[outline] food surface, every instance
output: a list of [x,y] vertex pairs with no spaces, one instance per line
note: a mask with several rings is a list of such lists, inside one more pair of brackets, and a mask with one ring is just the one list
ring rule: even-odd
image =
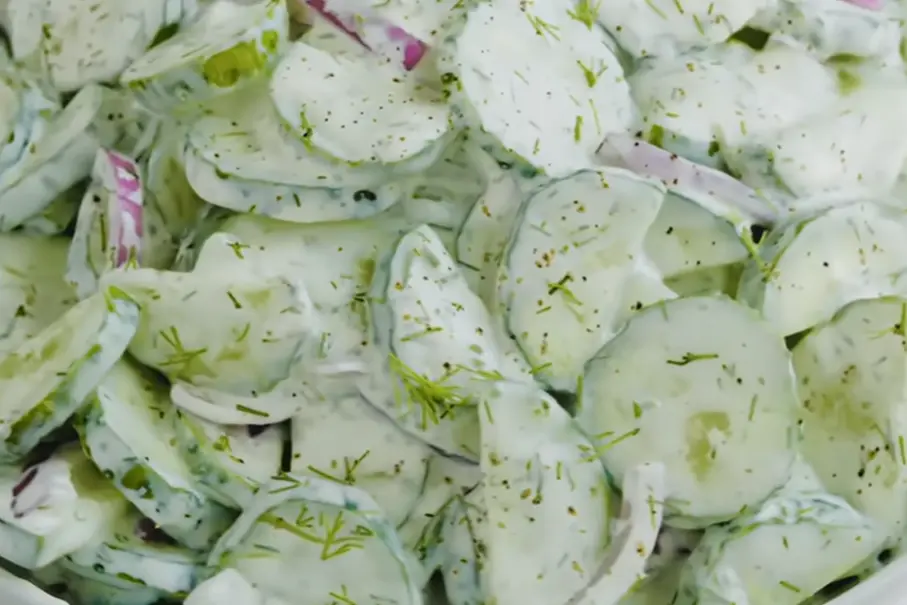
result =
[[13,605],[824,605],[902,556],[907,515],[907,0],[0,0],[0,439],[0,604]]

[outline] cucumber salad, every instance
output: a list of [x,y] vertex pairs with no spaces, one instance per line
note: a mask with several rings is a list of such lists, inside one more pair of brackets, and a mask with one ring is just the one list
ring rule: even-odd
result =
[[14,605],[825,605],[907,552],[907,35],[906,0],[0,0],[0,603]]

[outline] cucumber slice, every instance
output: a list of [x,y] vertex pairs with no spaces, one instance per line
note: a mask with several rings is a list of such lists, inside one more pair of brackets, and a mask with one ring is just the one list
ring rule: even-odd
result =
[[464,222],[468,214],[485,191],[484,175],[477,171],[471,157],[472,151],[470,145],[461,138],[451,144],[438,161],[418,176],[413,177],[412,193],[404,198],[402,205],[406,218],[413,224],[425,224],[445,230],[458,230]]
[[136,91],[139,97],[151,107],[165,110],[185,103],[202,102],[239,88],[269,72],[287,44],[289,21],[286,4],[277,0],[255,0],[245,3],[218,0],[205,4],[200,14],[172,37],[149,50],[125,69],[120,78],[120,83]]
[[145,372],[125,361],[115,365],[97,388],[96,396],[81,423],[80,430],[84,448],[95,463],[134,506],[157,524],[167,533],[191,548],[204,548],[212,543],[229,524],[232,519],[229,511],[207,498],[196,489],[190,470],[180,455],[172,417],[168,415],[169,402],[166,388]]
[[18,466],[3,468],[0,472],[0,492],[5,503],[0,515],[4,543],[11,546],[9,557],[15,564],[28,569],[41,568],[95,541],[99,532],[107,531],[112,519],[122,514],[126,509],[127,503],[113,487],[106,483],[95,467],[76,446],[65,446],[43,462],[22,468]]
[[13,350],[27,340],[34,337],[62,315],[76,303],[76,296],[62,275],[65,264],[67,242],[65,238],[49,238],[18,234],[2,234],[0,238],[0,256],[3,260],[3,266],[0,270],[0,326],[0,353],[6,353]]
[[621,529],[618,535],[621,539],[610,546],[606,565],[599,569],[589,585],[569,602],[579,605],[595,605],[607,603],[615,603],[628,594],[645,579],[645,570],[647,561],[654,551],[664,512],[664,467],[659,463],[644,463],[628,471],[622,486]]
[[414,75],[376,55],[360,56],[334,55],[299,41],[292,44],[277,66],[270,84],[271,95],[277,112],[308,148],[344,162],[359,163],[397,164],[431,151],[444,141],[451,128],[448,106],[439,92],[419,83]]
[[554,1],[547,4],[479,3],[470,10],[462,31],[439,49],[438,69],[454,110],[463,124],[475,129],[477,136],[499,141],[505,150],[551,177],[562,177],[592,165],[592,156],[604,137],[610,133],[631,130],[636,120],[635,111],[629,88],[618,60],[603,41],[604,33],[570,17],[573,3]]
[[78,183],[57,197],[37,215],[26,220],[20,227],[22,233],[31,235],[52,236],[63,234],[75,221],[78,211],[80,201],[84,188],[82,183]]
[[467,495],[454,498],[441,518],[441,524],[439,540],[443,545],[442,551],[444,555],[441,561],[441,569],[447,600],[451,605],[481,605],[485,601],[480,579],[480,572],[484,564],[484,554],[486,545],[481,540],[481,533],[489,518],[481,505],[481,487]]
[[175,246],[156,207],[145,203],[140,168],[132,159],[113,151],[99,148],[94,164],[92,185],[83,197],[67,264],[67,276],[82,298],[96,291],[98,278],[102,273],[124,265],[158,268],[168,267],[176,253]]
[[537,368],[534,376],[556,390],[571,391],[575,389],[584,364],[608,341],[637,306],[624,306],[624,289],[642,253],[645,234],[655,219],[666,191],[657,183],[618,169],[604,169],[596,171],[582,171],[539,188],[523,204],[498,273],[498,298],[506,318],[508,330],[532,367]]
[[665,198],[657,216],[646,234],[643,248],[647,256],[667,279],[691,272],[698,271],[740,262],[748,258],[748,253],[731,224],[712,214],[698,205],[670,192]]
[[485,546],[480,576],[485,599],[503,603],[565,603],[582,591],[607,563],[606,558],[610,537],[610,488],[605,470],[596,458],[592,444],[555,400],[535,386],[500,381],[490,387],[480,404],[481,446],[481,501],[488,518],[476,535],[477,541]]
[[244,508],[260,486],[280,471],[285,439],[282,427],[268,427],[259,432],[246,427],[239,427],[218,425],[181,410],[174,412],[176,434],[181,454],[197,484],[198,489],[217,502],[232,508]]
[[66,605],[65,602],[45,592],[31,582],[16,576],[5,570],[0,569],[0,593],[4,598],[17,605]]
[[[38,4],[39,17],[28,24],[35,32],[18,31],[20,27],[15,27],[12,36],[14,53],[18,60],[39,62],[52,86],[59,91],[75,91],[90,83],[112,81],[131,62],[141,56],[159,28],[165,24],[164,6],[167,0],[152,0],[139,4],[105,1],[88,3],[77,0],[42,0],[38,2],[12,0],[6,10],[14,13],[28,10],[28,5]],[[20,20],[16,26],[27,26]],[[33,44],[22,44],[27,40]]]
[[793,38],[808,48],[811,53],[823,60],[842,55],[882,59],[895,65],[900,64],[900,52],[901,31],[898,21],[887,11],[873,10],[869,7],[860,6],[858,2],[826,2],[822,0],[780,0],[773,9],[763,11],[751,24],[755,27]]
[[[661,461],[667,470],[668,525],[683,527],[699,527],[734,517],[742,508],[755,506],[788,479],[794,456],[796,426],[799,407],[788,350],[770,324],[745,307],[725,298],[698,297],[673,300],[643,310],[586,365],[577,419],[588,434],[595,435],[597,451],[611,474],[620,482],[628,470],[643,462]],[[660,380],[650,378],[656,368]]]
[[132,302],[121,297],[117,292],[106,289],[75,306],[34,337],[23,342],[0,358],[0,392],[4,393],[0,406],[0,436],[4,440],[0,449],[0,460],[20,459],[52,431],[67,421],[77,410],[123,353],[135,332],[138,321],[138,310]]
[[[387,168],[356,167],[325,158],[307,149],[301,142],[290,140],[270,104],[266,89],[257,89],[231,96],[235,101],[228,110],[203,117],[195,123],[189,133],[189,143],[184,159],[190,185],[200,196],[214,204],[233,210],[261,214],[278,219],[304,223],[365,218],[382,212],[399,201],[404,193],[404,184]],[[421,168],[424,161],[414,162],[413,168]]]
[[727,149],[725,155],[729,164],[745,183],[758,187],[767,181],[780,183],[798,198],[827,193],[848,194],[855,198],[885,196],[894,188],[907,156],[907,143],[904,139],[904,131],[892,125],[907,117],[904,108],[907,103],[907,83],[884,81],[860,86],[838,98],[837,102],[741,149]]
[[612,33],[621,47],[637,58],[649,56],[673,56],[686,49],[707,47],[720,43],[742,27],[761,10],[773,6],[776,0],[754,0],[747,2],[738,2],[734,0],[685,0],[677,5],[671,0],[654,0],[650,2],[638,3],[631,0],[620,0],[604,11],[599,11],[597,4],[590,18],[599,22]]
[[851,301],[902,292],[906,286],[900,276],[907,268],[904,260],[907,256],[907,222],[900,210],[869,202],[858,202],[835,208],[810,216],[797,218],[773,231],[759,247],[757,255],[746,267],[741,278],[738,297],[761,312],[771,324],[774,330],[784,336],[797,333],[830,319],[835,312]]
[[[327,599],[358,602],[392,602],[404,605],[419,605],[421,601],[420,587],[416,584],[414,563],[405,552],[392,527],[383,517],[374,501],[359,489],[340,485],[332,481],[284,474],[260,491],[258,496],[210,553],[209,565],[218,569],[234,568],[251,584],[267,594],[291,602],[321,602]],[[300,568],[308,569],[312,573],[298,574]],[[349,581],[353,573],[357,581]]]
[[377,383],[365,387],[365,397],[394,420],[403,429],[444,452],[476,460],[479,453],[477,408],[472,397],[483,382],[505,377],[531,380],[518,364],[504,355],[494,336],[493,323],[487,309],[472,291],[434,231],[422,225],[402,237],[392,253],[378,265],[372,282],[371,315],[377,351],[375,363],[381,368],[379,375],[367,377]]
[[147,204],[157,208],[163,218],[164,226],[174,239],[181,240],[193,229],[197,226],[201,216],[205,216],[209,208],[193,190],[188,181],[181,161],[186,133],[183,125],[166,122],[159,126],[150,150],[143,158],[143,175],[144,193]]
[[374,499],[390,523],[396,528],[405,520],[422,493],[426,478],[431,450],[422,442],[402,431],[382,413],[367,403],[358,395],[347,397],[336,397],[309,400],[293,419],[292,471],[301,475],[316,476],[361,488]]
[[86,86],[47,125],[46,133],[34,140],[16,163],[0,174],[0,198],[16,200],[16,204],[0,205],[0,223],[6,231],[18,226],[29,218],[39,213],[57,197],[90,173],[91,165],[99,143],[90,128],[102,104],[103,90],[96,86]]
[[112,577],[92,569],[75,565],[63,558],[57,565],[61,575],[61,583],[65,585],[68,599],[80,605],[154,605],[167,595],[154,588],[139,586],[128,580]]
[[262,605],[262,595],[237,572],[233,569],[225,569],[196,587],[184,601],[184,605],[220,605],[230,601],[236,605]]
[[874,530],[872,523],[840,499],[820,492],[804,493],[782,493],[765,502],[756,512],[745,515],[729,524],[710,527],[691,556],[682,575],[680,589],[674,603],[678,605],[691,605],[704,602],[716,603],[743,602],[753,605],[796,605],[804,601],[828,583],[843,576],[875,551],[881,544],[880,534]]
[[[264,272],[260,275],[230,274],[196,271],[189,273],[138,269],[108,273],[102,279],[102,284],[111,284],[133,296],[142,309],[142,321],[128,351],[139,361],[162,372],[172,380],[183,380],[201,387],[211,386],[225,391],[264,393],[287,376],[303,341],[309,332],[308,320],[311,309],[300,286],[281,276],[276,277]],[[237,253],[242,254],[242,246],[237,244]]]
[[198,583],[205,564],[205,555],[179,546],[154,528],[154,522],[131,509],[111,524],[99,539],[99,543],[87,546],[65,557],[68,565],[91,569],[108,577],[126,581],[136,586],[157,589],[168,596],[177,597],[187,594]]
[[680,297],[686,297],[710,295],[724,295],[736,298],[738,287],[745,263],[735,263],[681,274],[665,280],[664,284]]
[[436,568],[438,553],[444,550],[443,543],[439,538],[437,531],[445,517],[452,513],[449,505],[474,490],[483,478],[479,465],[436,454],[429,459],[428,469],[420,496],[412,508],[405,522],[398,527],[398,534],[407,549],[416,554],[423,563],[427,576]]
[[815,328],[793,349],[793,361],[803,406],[803,442],[799,448],[830,492],[843,498],[888,530],[891,537],[901,536],[907,516],[907,477],[904,441],[907,437],[907,411],[902,396],[907,354],[904,349],[903,321],[907,310],[907,299],[893,297],[855,301],[842,309],[827,323]]
[[501,168],[491,155],[474,145],[469,154],[478,171],[483,174],[486,184],[484,193],[475,203],[460,228],[457,238],[457,260],[462,264],[478,272],[478,286],[475,291],[490,309],[496,307],[497,287],[497,269],[504,255],[509,238],[517,219],[524,195],[519,182],[512,171]]

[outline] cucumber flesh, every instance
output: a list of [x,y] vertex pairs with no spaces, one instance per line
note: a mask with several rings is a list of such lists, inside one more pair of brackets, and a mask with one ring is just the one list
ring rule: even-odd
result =
[[[628,323],[626,328],[586,365],[577,419],[587,434],[594,436],[595,447],[609,472],[620,482],[626,472],[644,462],[662,462],[666,469],[667,525],[682,527],[700,527],[735,517],[744,506],[753,507],[788,480],[795,454],[794,446],[799,408],[790,357],[782,338],[755,312],[729,299],[717,297],[695,297],[668,301],[642,310]],[[651,372],[657,370],[660,380],[651,381]]]
[[191,472],[180,456],[172,417],[168,414],[169,402],[165,386],[155,382],[154,378],[125,361],[120,361],[97,388],[97,395],[80,426],[84,447],[94,462],[133,505],[171,536],[191,548],[204,548],[211,545],[232,520],[231,512],[202,495],[195,486]]
[[362,399],[359,395],[349,397],[327,398],[309,401],[293,418],[293,449],[291,470],[298,474],[327,478],[358,487],[374,498],[389,522],[396,527],[406,519],[423,490],[428,470],[428,463],[431,452],[427,445],[404,432],[385,416]]
[[[706,600],[711,603],[744,602],[753,605],[795,605],[804,601],[828,583],[845,575],[880,546],[882,539],[869,520],[848,506],[843,500],[818,492],[781,492],[752,513],[743,516],[729,525],[714,526],[706,530],[702,540],[689,559],[681,577],[680,589],[674,602],[678,605],[692,605]],[[773,561],[770,569],[760,563],[767,560]]]
[[[479,404],[483,480],[481,484],[481,497],[488,520],[477,532],[477,540],[485,546],[480,576],[485,599],[503,602],[528,602],[565,603],[582,591],[606,562],[605,555],[610,539],[609,509],[611,494],[605,470],[596,458],[592,444],[570,417],[552,398],[533,385],[499,382],[491,386]],[[534,582],[520,582],[516,569],[534,578]],[[532,544],[546,544],[541,551]]]
[[592,156],[604,137],[611,133],[631,130],[636,120],[636,112],[621,65],[603,41],[605,36],[600,29],[589,27],[568,15],[574,8],[571,2],[554,1],[546,4],[480,3],[470,8],[460,32],[439,48],[438,69],[455,114],[460,122],[491,142],[496,140],[505,151],[551,177],[558,178],[593,165]]
[[[289,474],[279,476],[260,491],[258,496],[216,545],[209,556],[209,565],[217,569],[235,568],[245,579],[268,595],[291,602],[319,602],[332,592],[355,602],[386,599],[405,605],[419,605],[421,601],[420,587],[413,581],[418,572],[413,561],[404,550],[392,527],[383,517],[374,501],[359,489],[338,484],[332,481]],[[316,573],[301,575],[292,571],[304,566]],[[355,573],[358,580],[355,584],[348,581],[350,573]]]
[[248,426],[226,426],[210,422],[185,411],[174,410],[174,424],[181,455],[186,462],[199,490],[217,502],[232,508],[244,508],[260,486],[280,471],[285,439],[282,427],[269,427],[260,432],[253,433]]
[[275,0],[256,0],[241,4],[223,0],[205,3],[197,16],[171,38],[151,49],[129,65],[121,74],[120,83],[136,91],[141,99],[150,106],[164,111],[183,104],[206,101],[242,87],[264,75],[271,69],[277,58],[285,49],[289,24],[286,3]]
[[67,310],[65,314],[39,333],[0,358],[0,390],[4,395],[0,405],[0,434],[3,440],[0,457],[8,460],[23,457],[43,438],[73,415],[123,353],[135,332],[138,321],[138,310],[134,304],[105,290]]
[[624,290],[643,253],[644,236],[657,215],[665,194],[661,185],[619,169],[606,169],[598,171],[582,171],[540,187],[523,204],[498,274],[498,297],[505,311],[508,330],[533,368],[538,368],[535,377],[557,390],[574,391],[586,361],[613,336],[635,307],[624,308]]
[[473,293],[442,243],[431,228],[422,225],[401,238],[392,254],[378,265],[372,287],[371,310],[376,350],[377,376],[368,377],[378,385],[366,394],[367,399],[392,418],[405,430],[445,452],[475,460],[478,455],[478,430],[477,409],[469,397],[484,381],[501,377],[528,378],[519,366],[506,357],[494,337],[492,319],[480,299]]
[[[282,275],[274,277],[264,269],[259,275],[201,272],[198,267],[191,274],[143,269],[110,272],[102,277],[102,285],[114,286],[135,299],[142,309],[142,321],[128,351],[139,361],[162,372],[172,380],[183,380],[200,387],[211,387],[239,393],[266,392],[287,375],[307,334],[311,307],[301,285]],[[237,245],[237,254],[242,255],[242,247]]]
[[[342,161],[387,164],[404,162],[432,148],[445,138],[450,129],[449,110],[440,93],[420,84],[413,75],[375,55],[356,57],[348,55],[335,56],[302,42],[295,42],[281,59],[270,85],[271,96],[278,113],[308,147]],[[382,100],[379,108],[375,104],[378,98]]]
[[4,598],[9,599],[17,605],[66,605],[65,602],[57,598],[46,593],[32,583],[16,576],[3,569],[0,569],[0,594],[4,594]]
[[853,302],[842,309],[830,321],[815,328],[793,350],[793,361],[798,380],[798,391],[803,404],[802,417],[803,439],[800,449],[827,489],[873,519],[894,538],[902,534],[907,515],[907,475],[904,464],[903,445],[907,435],[907,410],[902,399],[904,372],[907,362],[901,325],[907,306],[907,300],[896,296]]
[[847,303],[855,300],[903,292],[906,287],[903,276],[907,254],[907,223],[901,211],[869,201],[862,201],[829,209],[811,216],[796,217],[770,234],[767,240],[760,244],[757,257],[747,264],[741,279],[738,297],[760,311],[782,336],[795,334],[829,319]]
[[101,536],[100,543],[91,544],[66,556],[67,563],[78,567],[89,568],[113,578],[156,589],[168,595],[177,595],[189,593],[199,581],[205,562],[203,554],[179,546],[155,529],[154,522],[132,509],[116,517],[115,523],[110,523]]
[[[236,605],[265,605],[262,595],[234,569],[225,569],[196,587],[184,601],[184,605],[220,605],[226,602],[230,602]],[[266,605],[278,605],[269,600]]]
[[65,263],[67,239],[54,237],[50,238],[18,234],[2,234],[0,238],[0,257],[4,258],[4,269],[0,275],[0,290],[4,291],[0,303],[0,321],[2,337],[0,341],[0,353],[11,351],[28,339],[35,337],[38,333],[60,317],[77,302],[72,289],[66,282],[62,272]]

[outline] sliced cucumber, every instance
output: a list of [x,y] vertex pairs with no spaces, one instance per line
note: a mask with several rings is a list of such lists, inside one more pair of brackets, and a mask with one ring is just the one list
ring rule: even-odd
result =
[[121,361],[115,365],[98,387],[96,395],[81,424],[82,441],[87,453],[129,501],[170,535],[189,547],[204,548],[212,543],[233,519],[230,512],[206,497],[196,489],[191,472],[180,455],[172,417],[168,414],[169,404],[166,387],[129,362]]
[[907,118],[907,83],[884,81],[856,87],[822,110],[740,149],[728,149],[725,154],[728,163],[744,182],[760,188],[766,181],[780,183],[797,198],[826,193],[847,193],[856,198],[863,196],[885,196],[894,188],[907,156],[907,143],[902,129],[891,124],[901,124],[901,117]]
[[113,487],[108,484],[94,466],[76,446],[65,446],[43,462],[22,468],[18,466],[4,468],[0,480],[0,491],[6,503],[0,513],[2,525],[3,542],[13,547],[9,553],[13,562],[27,569],[41,568],[77,550],[94,543],[98,534],[107,530],[114,519],[126,510],[127,503]]
[[420,83],[414,75],[376,55],[334,55],[299,41],[292,44],[275,70],[270,89],[275,108],[284,122],[290,126],[308,148],[345,162],[359,163],[398,164],[429,152],[444,142],[451,127],[448,106],[439,92]]
[[907,269],[907,221],[900,210],[869,202],[859,202],[830,209],[815,215],[795,219],[773,231],[759,247],[757,256],[747,265],[741,278],[738,297],[761,312],[777,332],[784,336],[797,333],[830,319],[835,312],[851,301],[902,292],[907,286],[899,276]]
[[83,189],[82,183],[78,183],[58,196],[38,214],[26,220],[21,226],[21,231],[26,234],[49,236],[60,235],[66,231],[76,218]]
[[680,297],[684,297],[708,295],[726,295],[734,298],[737,294],[738,286],[744,267],[744,263],[736,263],[685,273],[666,279],[664,283],[668,287]]
[[99,144],[90,128],[102,104],[103,92],[98,86],[86,86],[47,125],[47,132],[33,141],[15,164],[0,174],[0,198],[16,200],[15,204],[0,206],[0,223],[5,231],[20,225],[29,218],[39,213],[57,197],[90,173],[92,162]]
[[[142,309],[142,321],[129,349],[137,360],[164,373],[172,380],[183,380],[201,387],[209,386],[227,391],[264,393],[287,376],[303,341],[309,332],[308,320],[311,309],[300,286],[281,276],[276,278],[264,271],[259,275],[217,273],[197,271],[189,273],[137,269],[107,273],[101,283],[112,285],[133,296]],[[242,254],[242,246],[237,244],[237,254]]]
[[65,263],[67,242],[65,238],[52,238],[29,236],[18,234],[2,234],[0,238],[0,257],[4,266],[0,270],[0,326],[0,352],[5,353],[14,349],[25,341],[35,336],[60,317],[77,302],[75,294],[66,282],[62,273]]
[[[399,201],[405,192],[404,185],[387,167],[358,167],[328,159],[306,148],[302,142],[292,140],[271,108],[266,89],[256,88],[230,97],[234,101],[227,110],[200,118],[191,128],[184,160],[189,183],[200,196],[214,204],[233,210],[261,214],[278,219],[304,223],[365,218],[382,212]],[[418,167],[429,162],[421,161]]]
[[226,602],[230,602],[236,605],[263,605],[261,594],[234,569],[225,569],[196,587],[184,601],[184,605],[221,605]]
[[889,531],[890,537],[901,536],[907,516],[907,460],[905,452],[907,433],[907,410],[902,397],[907,355],[905,351],[904,320],[907,313],[907,299],[889,297],[880,299],[856,301],[843,308],[829,322],[814,329],[793,349],[793,360],[803,407],[803,440],[801,450],[830,492],[843,498]]
[[857,2],[827,2],[820,0],[780,0],[774,8],[764,11],[752,21],[752,26],[793,38],[807,47],[809,51],[823,60],[836,56],[846,55],[879,59],[898,64],[901,35],[900,24],[888,11],[868,10]]
[[762,9],[774,5],[775,0],[752,0],[744,3],[733,0],[685,0],[681,3],[675,3],[671,0],[656,0],[640,3],[629,0],[620,0],[605,10],[596,10],[592,16],[612,33],[619,44],[636,58],[651,56],[671,56],[688,49],[708,47],[724,41],[732,34],[741,28]]
[[441,569],[447,601],[452,605],[480,605],[485,602],[479,571],[483,569],[486,544],[482,542],[481,535],[488,522],[488,516],[481,504],[481,487],[466,495],[455,497],[448,506],[440,520],[439,540],[443,545],[442,549]]
[[597,171],[581,171],[540,188],[524,201],[498,274],[498,298],[506,315],[507,328],[536,372],[535,376],[557,390],[570,391],[575,390],[584,365],[614,334],[636,307],[624,306],[624,289],[642,255],[644,237],[656,217],[665,194],[660,184],[619,169],[606,169]]
[[480,465],[436,454],[429,459],[428,469],[420,496],[412,508],[405,522],[398,527],[398,534],[406,547],[418,556],[426,570],[427,574],[431,573],[437,565],[438,553],[444,550],[443,543],[437,534],[441,521],[451,513],[450,504],[473,490],[482,480]]
[[504,169],[484,150],[474,147],[469,154],[478,171],[484,175],[486,184],[484,193],[475,203],[460,228],[457,239],[457,260],[462,264],[472,268],[478,273],[479,284],[475,291],[491,309],[496,304],[497,292],[497,271],[505,252],[510,235],[516,222],[524,195],[518,180],[512,172]]
[[0,175],[26,159],[31,145],[46,134],[49,122],[60,109],[60,103],[27,75],[7,61],[0,60],[0,68],[4,77],[0,87],[0,130],[2,134],[0,146]]
[[219,425],[205,420],[186,411],[174,410],[176,435],[181,454],[197,484],[198,489],[217,502],[232,508],[244,508],[260,486],[280,471],[285,439],[284,431],[278,426],[264,428],[261,432],[245,427]]
[[136,91],[142,100],[153,107],[165,109],[188,102],[202,102],[243,86],[269,72],[287,44],[289,22],[286,3],[275,0],[255,0],[243,3],[218,0],[206,3],[198,16],[168,40],[152,48],[126,68],[119,79],[122,84]]
[[45,592],[33,583],[18,577],[5,570],[0,569],[0,594],[3,594],[4,599],[9,599],[17,605],[66,605],[65,602]]
[[60,580],[66,587],[66,592],[69,600],[80,605],[154,605],[167,596],[161,591],[149,586],[139,586],[129,580],[112,577],[91,568],[87,568],[75,565],[63,558],[56,566],[61,576]]
[[164,225],[174,239],[181,240],[196,226],[201,217],[206,215],[209,208],[193,190],[189,183],[181,161],[186,133],[183,125],[166,122],[158,128],[150,150],[143,158],[143,176],[144,192],[147,203],[157,208],[163,218]]
[[828,583],[843,576],[879,548],[882,539],[869,520],[851,508],[841,499],[821,493],[782,493],[763,503],[762,507],[729,524],[710,527],[690,558],[682,575],[680,589],[674,603],[678,605],[692,605],[704,601],[712,603],[744,602],[753,605],[795,605],[804,601]]
[[0,459],[18,459],[26,454],[54,429],[60,426],[73,415],[123,353],[134,334],[138,323],[138,309],[132,302],[107,289],[75,306],[35,336],[23,342],[0,358],[0,391],[3,395],[0,405],[0,435],[4,441],[0,449]]
[[477,3],[469,12],[461,32],[440,48],[438,69],[454,110],[463,124],[474,129],[480,138],[499,141],[503,149],[551,177],[561,177],[591,166],[593,153],[607,134],[632,129],[636,118],[632,98],[620,64],[603,40],[605,36],[598,28],[589,27],[570,16],[575,7],[569,2],[554,1],[546,4]]
[[155,529],[154,522],[131,509],[111,523],[104,533],[97,537],[98,543],[89,545],[65,557],[66,565],[91,569],[108,577],[126,581],[138,587],[149,587],[160,591],[168,596],[177,597],[187,594],[198,583],[205,564],[205,555],[179,546]]
[[621,519],[619,523],[618,539],[610,547],[606,559],[608,563],[599,569],[586,588],[569,602],[579,605],[593,605],[619,603],[620,599],[633,591],[645,578],[648,558],[654,553],[664,513],[664,467],[659,463],[644,463],[632,469],[625,475],[622,490]]
[[[531,379],[516,362],[506,356],[494,337],[494,324],[482,302],[470,289],[455,263],[431,228],[422,226],[406,234],[398,243],[395,250],[378,265],[372,284],[371,307],[372,327],[377,348],[376,363],[381,367],[377,387],[366,394],[367,399],[392,418],[405,430],[444,452],[476,460],[479,454],[477,409],[472,396],[485,381],[504,377]],[[388,377],[390,384],[381,389],[383,377]]]
[[693,202],[671,193],[666,196],[658,214],[645,236],[644,249],[646,255],[667,279],[694,271],[698,271],[739,262],[748,258],[748,253],[731,224],[717,217]]
[[[391,526],[383,517],[374,501],[359,489],[340,485],[332,481],[285,474],[261,490],[258,496],[210,553],[209,565],[218,569],[235,568],[245,579],[268,595],[291,602],[324,602],[331,599],[358,602],[393,602],[402,605],[420,605],[421,595],[415,577],[418,573]],[[311,573],[298,574],[300,568],[309,569]]]
[[438,161],[421,174],[413,178],[411,194],[404,198],[403,207],[406,218],[413,224],[425,224],[445,230],[458,230],[464,222],[470,210],[485,192],[486,185],[483,174],[476,170],[471,156],[473,152],[471,145],[463,139],[459,139],[451,144]]
[[605,470],[596,457],[592,444],[555,400],[535,386],[501,381],[491,385],[480,403],[481,447],[481,506],[487,513],[487,522],[476,533],[477,542],[484,545],[480,576],[485,600],[506,603],[566,603],[583,590],[606,563],[607,548],[610,541],[610,488]]
[[389,522],[396,527],[406,519],[422,493],[426,479],[431,451],[427,445],[404,432],[382,413],[370,405],[358,395],[347,397],[325,398],[318,400],[310,400],[293,419],[292,471],[301,475],[316,476],[358,487],[374,498]]
[[[667,470],[668,525],[699,527],[734,517],[744,507],[755,506],[788,479],[795,452],[795,435],[799,408],[789,354],[773,327],[751,310],[726,298],[697,297],[672,300],[643,310],[587,364],[577,418],[586,432],[596,438],[595,448],[611,474],[620,482],[626,472],[642,462],[661,461]],[[651,380],[653,370],[658,372],[659,380]]]
[[[6,9],[15,12],[26,10],[29,4],[43,5],[38,10],[40,17],[29,24],[35,32],[13,31],[14,51],[17,59],[41,63],[48,79],[57,91],[74,91],[90,83],[112,81],[131,62],[141,56],[159,28],[166,24],[164,6],[168,0],[151,0],[138,4],[105,1],[90,3],[73,0],[40,0],[36,2],[13,0]],[[35,46],[22,44],[25,40],[35,41]],[[15,25],[25,26],[21,21]]]

